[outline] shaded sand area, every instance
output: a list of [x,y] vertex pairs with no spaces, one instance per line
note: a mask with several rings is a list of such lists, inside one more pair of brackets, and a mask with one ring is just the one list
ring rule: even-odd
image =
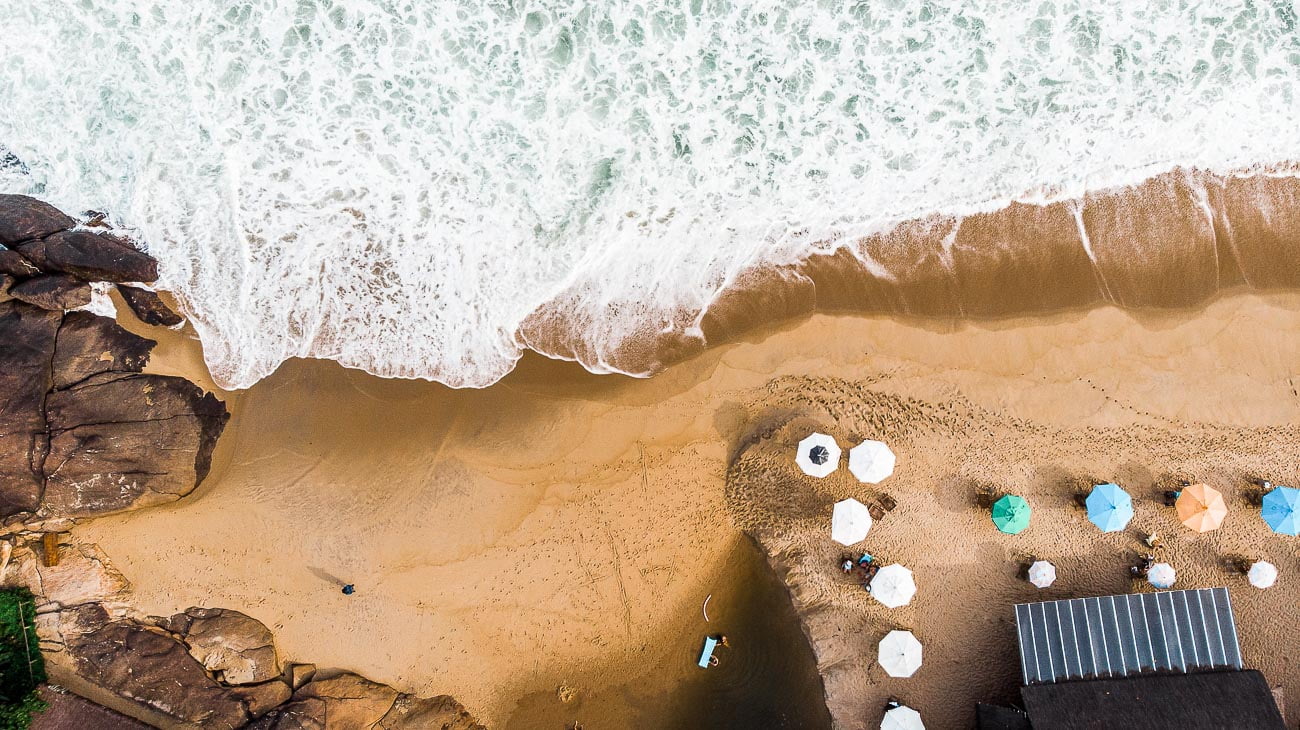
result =
[[[233,416],[205,485],[177,504],[97,520],[76,528],[80,538],[99,544],[133,584],[138,608],[162,616],[199,604],[242,609],[272,628],[283,654],[360,672],[405,691],[453,694],[490,727],[556,727],[567,721],[648,727],[752,725],[759,720],[716,700],[775,666],[799,674],[798,641],[779,639],[758,653],[767,633],[752,631],[779,596],[756,608],[750,594],[767,592],[737,528],[752,529],[793,591],[839,727],[872,727],[891,693],[920,707],[930,728],[969,727],[974,699],[1012,700],[1017,679],[1010,602],[1127,590],[1127,554],[1139,545],[1131,534],[1100,535],[1072,505],[1072,491],[1090,479],[1118,479],[1140,501],[1133,527],[1159,530],[1184,587],[1228,584],[1233,592],[1247,662],[1300,698],[1296,648],[1279,620],[1300,597],[1296,540],[1273,536],[1241,501],[1247,474],[1296,482],[1300,401],[1293,379],[1300,356],[1300,294],[1227,297],[1198,312],[1135,315],[1110,308],[965,326],[823,315],[695,356],[648,380],[593,376],[568,365],[533,359],[491,389],[459,392],[424,383],[384,381],[324,363],[294,363],[229,401]],[[920,593],[912,607],[890,611],[875,605],[835,569],[840,550],[826,535],[831,503],[837,497],[872,495],[842,470],[821,483],[799,475],[791,460],[793,443],[811,425],[829,429],[844,445],[863,436],[884,437],[898,450],[900,469],[881,487],[899,502],[866,543],[873,553],[916,569]],[[1155,483],[1169,473],[1211,480],[1236,510],[1218,533],[1193,537],[1150,499]],[[983,483],[1009,487],[1034,503],[1035,523],[1019,537],[999,536],[971,500]],[[876,640],[898,625],[914,629],[926,645],[926,664],[913,679],[888,679],[874,664]],[[1266,555],[1280,570],[1279,587],[1260,593],[1216,566],[1222,554]],[[151,369],[184,374],[205,385],[195,344],[174,333],[164,338]],[[740,639],[713,681],[692,667],[703,635],[721,630]],[[1055,560],[1062,570],[1058,587],[1040,593],[1015,579],[1016,561],[1033,552]],[[770,691],[764,719],[787,715],[786,727],[819,726],[825,719],[793,716],[810,686],[801,680],[783,698]],[[678,714],[703,698],[714,702],[707,717]],[[339,581],[356,583],[357,595],[342,596]],[[700,607],[710,593],[710,624]]]

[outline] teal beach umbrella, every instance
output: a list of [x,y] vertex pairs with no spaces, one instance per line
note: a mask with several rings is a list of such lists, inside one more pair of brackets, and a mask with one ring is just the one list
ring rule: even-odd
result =
[[997,529],[1006,534],[1017,534],[1025,529],[1030,523],[1031,509],[1027,501],[1017,495],[1005,495],[996,501],[992,507],[992,519]]
[[1261,516],[1271,529],[1276,533],[1293,536],[1300,535],[1300,490],[1289,487],[1277,487],[1263,497],[1261,509]]
[[1116,532],[1124,529],[1132,518],[1134,513],[1130,495],[1116,484],[1112,483],[1095,485],[1085,501],[1089,520],[1104,532]]

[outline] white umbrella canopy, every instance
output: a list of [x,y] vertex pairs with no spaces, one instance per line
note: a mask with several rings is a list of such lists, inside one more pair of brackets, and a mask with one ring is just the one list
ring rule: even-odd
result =
[[881,730],[926,730],[920,715],[915,709],[903,705],[887,710],[880,726]]
[[1267,589],[1275,584],[1277,577],[1277,570],[1274,565],[1266,561],[1256,561],[1250,568],[1248,572],[1248,579],[1251,585],[1261,589]]
[[834,438],[828,435],[815,432],[800,441],[798,447],[796,462],[804,473],[819,478],[823,478],[834,472],[838,467],[841,454],[841,450]]
[[910,677],[922,666],[922,645],[911,631],[892,630],[878,644],[878,662],[891,677]]
[[896,608],[910,603],[916,592],[916,587],[912,571],[896,563],[880,568],[869,584],[869,591],[874,598],[887,607]]
[[895,467],[896,459],[895,455],[892,451],[884,442],[872,440],[866,440],[850,450],[849,461],[849,469],[857,479],[865,483],[877,484],[892,474]]
[[1147,574],[1148,582],[1154,587],[1162,589],[1167,589],[1172,587],[1176,581],[1176,573],[1173,567],[1167,563],[1156,563],[1150,567]]
[[871,516],[867,507],[855,499],[849,498],[836,503],[833,510],[831,530],[831,536],[834,541],[846,546],[850,546],[860,542],[865,539],[873,523]]
[[1052,585],[1056,579],[1056,570],[1054,565],[1047,561],[1043,560],[1038,560],[1031,565],[1028,572],[1028,578],[1031,583],[1040,589],[1048,587]]

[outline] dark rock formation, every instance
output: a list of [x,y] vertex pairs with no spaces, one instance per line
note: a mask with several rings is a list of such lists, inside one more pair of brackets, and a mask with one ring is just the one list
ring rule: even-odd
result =
[[171,310],[156,293],[145,289],[119,284],[117,288],[127,305],[140,320],[150,325],[171,327],[181,323],[183,318]]
[[279,687],[257,693],[239,692],[213,679],[179,641],[160,630],[128,620],[109,623],[72,641],[67,647],[79,676],[115,694],[175,718],[178,722],[205,727],[233,730],[245,726],[253,717],[249,694],[265,696],[257,698],[256,704],[268,709],[287,699],[290,693],[287,685],[277,681]]
[[0,515],[34,511],[38,508],[44,485],[41,464],[46,446],[44,403],[46,395],[52,388],[52,375],[56,336],[63,315],[14,302],[0,303],[0,445]]
[[8,246],[13,243],[44,237],[73,226],[76,222],[47,203],[23,195],[0,195],[0,244]]
[[38,518],[91,516],[172,501],[192,491],[208,473],[212,451],[228,417],[223,403],[182,378],[140,374],[154,343],[123,330],[109,319],[82,312],[64,313],[46,311],[14,301],[0,304],[0,517],[32,512]]
[[479,730],[483,728],[459,703],[449,696],[422,698],[397,691],[349,672],[324,679],[314,679],[295,692],[291,701],[250,725],[251,730],[323,730],[327,728],[355,728],[359,730]]
[[9,293],[13,298],[47,310],[58,311],[84,306],[91,301],[92,290],[88,284],[69,275],[44,275],[28,279],[10,287]]
[[67,388],[93,375],[108,372],[139,373],[147,363],[151,350],[156,345],[154,341],[132,334],[115,323],[87,312],[70,312],[65,315],[57,333],[52,386],[57,389]]
[[50,269],[73,275],[88,281],[103,281],[119,283],[136,281],[151,282],[158,278],[158,264],[153,258],[107,235],[85,231],[65,231],[50,236],[44,240],[44,253]]
[[258,684],[279,677],[281,672],[272,634],[262,623],[240,612],[227,609],[194,607],[159,622],[160,626],[180,636],[188,646],[191,654],[208,670],[217,674],[224,683],[232,685]]
[[55,273],[47,258],[45,241],[41,238],[11,245],[23,258],[43,272]]
[[16,277],[27,277],[40,274],[40,270],[17,251],[4,248],[0,248],[0,273]]
[[177,377],[109,372],[94,375],[71,388],[50,393],[45,401],[50,444],[43,468],[46,484],[43,506],[48,513],[75,517],[90,516],[173,501],[192,491],[209,472],[211,454],[228,417],[223,403],[188,381]]

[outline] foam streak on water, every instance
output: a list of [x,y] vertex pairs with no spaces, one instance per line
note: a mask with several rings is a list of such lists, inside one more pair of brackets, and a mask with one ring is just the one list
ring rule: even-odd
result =
[[604,350],[643,325],[668,326],[678,308],[702,309],[740,269],[758,262],[787,262],[901,220],[1127,183],[1178,164],[1228,171],[1300,158],[1296,98],[1300,45],[1291,1],[1082,2],[830,0],[527,2],[523,0],[251,0],[240,2],[133,0],[12,0],[0,4],[0,140],[24,165],[0,166],[0,190],[33,193],[70,210],[105,209],[138,234],[163,263],[164,286],[178,293],[203,338],[213,375],[226,386],[248,386],[291,356],[326,357],[382,375],[432,378],[457,386],[485,386],[507,373],[521,352],[515,329],[527,314],[576,283],[591,284],[570,314]]

